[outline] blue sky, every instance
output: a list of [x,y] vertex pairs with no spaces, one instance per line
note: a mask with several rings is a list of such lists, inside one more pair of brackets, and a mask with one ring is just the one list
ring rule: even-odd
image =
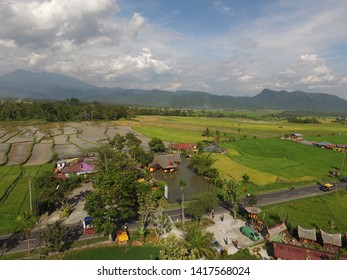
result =
[[21,0],[11,1],[5,0],[0,3],[0,58],[2,62],[1,75],[20,68],[37,72],[42,71],[66,74],[96,85],[129,88],[176,90],[199,90],[222,95],[253,96],[265,88],[290,91],[297,90],[335,94],[347,99],[347,1],[341,0],[324,1],[320,0],[242,0],[141,0]]

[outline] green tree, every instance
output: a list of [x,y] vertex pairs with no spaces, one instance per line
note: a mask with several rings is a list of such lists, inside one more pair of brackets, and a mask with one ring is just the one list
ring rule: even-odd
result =
[[117,133],[110,141],[109,143],[116,148],[117,151],[122,151],[124,149],[126,141],[126,138],[118,133]]
[[17,216],[16,220],[19,225],[22,236],[26,238],[27,240],[27,246],[28,254],[30,255],[31,252],[30,247],[30,235],[33,228],[35,224],[37,219],[36,216],[26,212],[23,212],[21,215]]
[[201,153],[203,154],[198,154],[192,157],[191,159],[190,168],[191,168],[196,171],[198,175],[200,175],[207,176],[212,166],[215,161],[211,156],[211,154],[207,153]]
[[161,260],[188,260],[189,258],[189,254],[187,249],[182,241],[183,240],[178,239],[176,235],[172,233],[165,238],[164,238],[160,241],[160,245],[161,249],[159,255]]
[[186,185],[186,183],[184,179],[182,177],[179,181],[179,185],[181,192],[182,197],[181,212],[182,219],[182,223],[183,225],[185,221],[184,204],[184,189]]
[[221,138],[220,134],[220,131],[218,130],[216,130],[214,134],[214,141],[217,145],[220,141],[220,136]]
[[210,212],[218,205],[219,201],[215,193],[211,192],[205,192],[194,195],[192,198],[193,202],[189,204],[187,208],[186,213],[193,217],[193,219],[195,219],[199,221],[203,215]]
[[147,233],[147,228],[151,220],[152,221],[153,220],[153,216],[158,206],[158,204],[156,200],[156,196],[155,192],[150,189],[149,190],[143,191],[138,193],[138,202],[139,206],[138,213],[140,216],[140,234],[144,240]]
[[207,142],[209,142],[209,138],[213,135],[212,134],[209,128],[208,127],[202,132],[201,136],[202,136],[207,138]]
[[212,246],[213,235],[212,233],[203,231],[203,230],[199,223],[194,222],[184,227],[184,236],[185,240],[184,244],[187,249],[191,259],[215,259],[215,253]]
[[241,188],[241,184],[239,183],[233,182],[235,181],[228,179],[230,180],[226,180],[225,179],[223,188],[224,190],[224,200],[229,203],[231,204],[233,215],[234,218],[236,218],[237,211],[238,209],[238,205],[240,202]]
[[155,137],[150,140],[148,144],[150,148],[150,150],[157,153],[158,152],[163,152],[167,149],[165,149],[165,145],[163,141],[160,139]]
[[66,228],[62,223],[62,221],[57,221],[53,224],[49,224],[45,230],[44,231],[42,236],[45,243],[45,248],[44,250],[46,253],[51,252],[63,252],[66,247],[66,245],[68,237],[68,232]]

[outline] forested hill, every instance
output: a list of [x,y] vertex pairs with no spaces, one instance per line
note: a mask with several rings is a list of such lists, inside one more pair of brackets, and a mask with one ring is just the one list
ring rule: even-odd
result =
[[11,98],[51,100],[64,100],[70,98],[77,98],[82,101],[120,104],[159,107],[201,109],[267,109],[301,111],[332,113],[346,112],[347,104],[347,100],[338,97],[333,95],[322,93],[310,93],[298,91],[289,92],[285,91],[277,91],[265,89],[257,95],[253,97],[236,97],[237,93],[231,92],[232,96],[220,96],[211,94],[206,92],[190,91],[179,91],[173,92],[153,89],[153,90],[130,89],[114,88],[104,88],[93,86],[68,76],[51,73],[35,73],[22,70],[18,70],[0,77],[0,97],[7,98]]

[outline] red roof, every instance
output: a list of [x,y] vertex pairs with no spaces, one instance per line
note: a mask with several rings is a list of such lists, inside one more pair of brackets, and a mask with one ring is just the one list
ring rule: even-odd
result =
[[197,144],[195,143],[177,143],[175,144],[169,144],[169,147],[177,150],[184,150],[195,149],[197,148]]

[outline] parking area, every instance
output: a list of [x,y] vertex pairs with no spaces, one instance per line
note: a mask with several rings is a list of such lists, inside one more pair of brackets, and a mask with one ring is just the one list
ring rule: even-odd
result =
[[[227,250],[228,254],[232,254],[236,253],[239,249],[255,245],[264,241],[263,237],[261,235],[259,240],[255,242],[250,239],[241,233],[241,228],[246,225],[244,221],[238,219],[234,219],[228,212],[218,213],[213,219],[215,224],[207,228],[207,231],[212,232],[215,238],[223,247],[223,248]],[[236,249],[235,245],[232,242],[237,240],[238,245]],[[266,252],[261,252],[262,255],[266,254]],[[223,219],[221,218],[223,214]]]

